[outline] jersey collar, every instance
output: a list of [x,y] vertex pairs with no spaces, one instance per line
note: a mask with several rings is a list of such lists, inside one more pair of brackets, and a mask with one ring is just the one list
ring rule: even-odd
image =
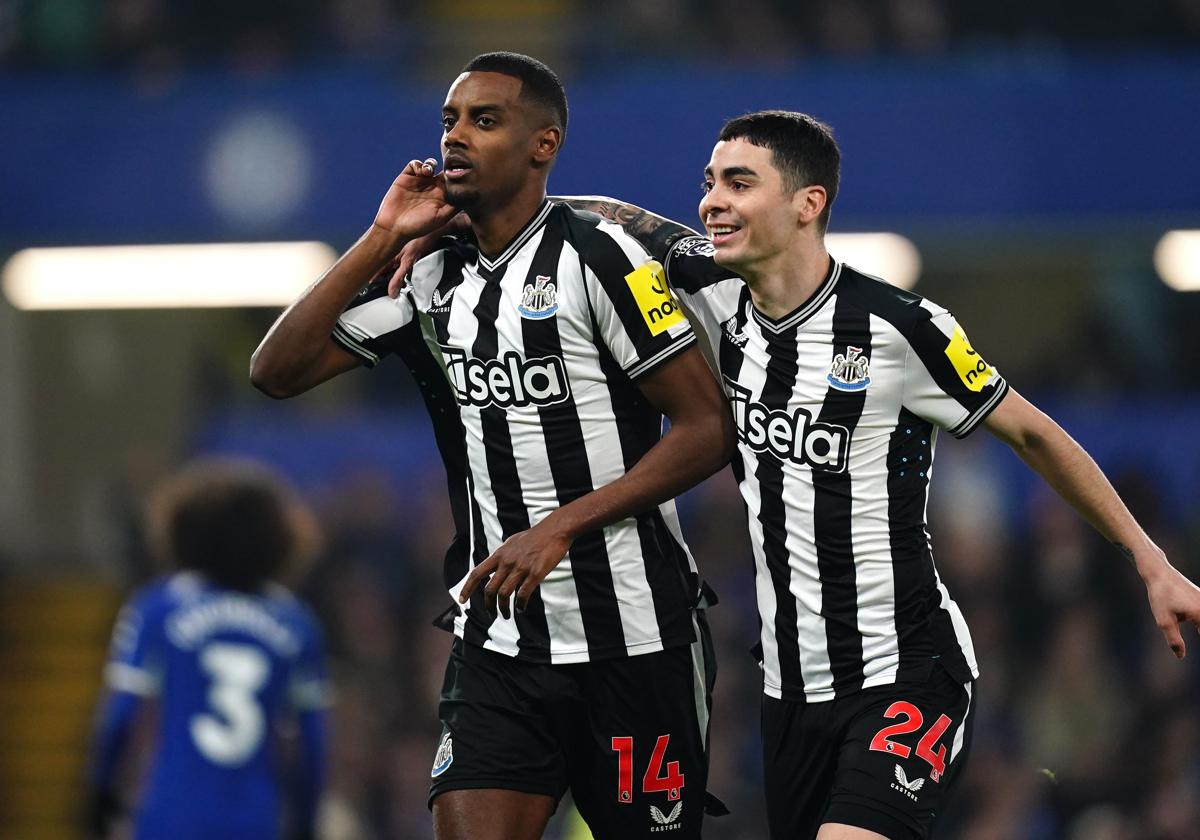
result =
[[810,318],[823,307],[832,295],[841,272],[842,264],[832,258],[830,270],[823,282],[807,301],[787,315],[777,320],[769,317],[758,310],[751,301],[749,305],[753,316],[760,327],[774,334],[778,334],[797,327]]
[[487,259],[480,250],[478,257],[480,266],[490,272],[494,272],[515,256],[521,249],[545,223],[553,207],[553,203],[546,198],[540,208],[496,259]]

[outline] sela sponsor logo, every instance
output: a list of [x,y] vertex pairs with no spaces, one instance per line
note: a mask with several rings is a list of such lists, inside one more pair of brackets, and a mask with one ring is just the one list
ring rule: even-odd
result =
[[432,779],[438,777],[450,767],[454,760],[452,738],[451,733],[447,731],[443,736],[435,754],[431,775]]
[[514,351],[508,351],[496,359],[486,360],[470,357],[461,349],[442,346],[442,351],[446,362],[448,375],[457,395],[460,404],[481,407],[519,408],[531,405],[544,406],[560,403],[569,398],[571,393],[562,359],[558,357],[524,359]]
[[534,282],[524,286],[521,303],[518,307],[518,311],[524,318],[533,319],[545,319],[555,314],[559,308],[556,285],[552,282],[552,277],[543,275],[537,275]]
[[432,296],[432,305],[430,309],[431,312],[443,312],[448,310],[453,296],[457,287],[452,287],[443,293],[440,289],[434,289]]
[[666,814],[654,805],[650,805],[650,815],[652,822],[649,829],[652,832],[662,832],[682,829],[683,825],[679,819],[682,813],[683,801],[676,803],[672,810]]
[[872,382],[869,373],[869,359],[861,355],[863,351],[860,347],[847,346],[847,351],[844,355],[840,353],[834,356],[827,379],[830,385],[835,389],[848,392],[854,392],[863,390]]
[[638,308],[651,334],[656,336],[685,320],[678,301],[668,287],[664,270],[661,264],[651,259],[624,277],[634,297]]
[[917,793],[923,786],[925,782],[925,778],[919,778],[909,781],[902,767],[896,763],[894,772],[896,781],[890,784],[891,789],[898,791],[915,802],[917,801]]
[[809,465],[813,469],[840,472],[846,468],[850,435],[847,427],[816,421],[804,408],[796,408],[791,414],[781,409],[771,409],[761,403],[750,401],[751,392],[726,377],[726,381],[739,438],[757,453],[770,453],[780,460]]
[[973,392],[980,392],[995,373],[995,369],[986,363],[971,346],[965,333],[955,321],[953,332],[949,343],[944,352],[951,362],[965,386]]
[[742,331],[738,329],[737,317],[733,316],[723,323],[723,330],[730,341],[737,347],[744,347],[748,340],[748,336]]

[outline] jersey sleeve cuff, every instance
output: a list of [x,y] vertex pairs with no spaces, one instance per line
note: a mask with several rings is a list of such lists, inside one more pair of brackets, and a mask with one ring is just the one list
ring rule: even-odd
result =
[[107,665],[104,672],[105,683],[110,689],[142,697],[148,697],[156,695],[158,691],[158,681],[154,674],[141,668],[123,663],[114,662]]
[[365,346],[340,322],[335,325],[331,338],[334,342],[358,358],[368,367],[373,368],[378,364],[380,357]]
[[671,267],[674,262],[677,255],[689,251],[692,247],[701,243],[705,238],[698,236],[688,236],[677,241],[669,250],[663,262],[665,271],[670,280],[670,275]]
[[962,421],[957,425],[947,430],[950,434],[959,439],[965,438],[981,424],[1000,403],[1008,392],[1009,388],[1007,381],[1001,378],[990,398]]
[[676,355],[696,342],[696,334],[690,330],[685,336],[671,344],[649,358],[645,359],[626,369],[626,373],[631,379],[635,380],[651,372]]

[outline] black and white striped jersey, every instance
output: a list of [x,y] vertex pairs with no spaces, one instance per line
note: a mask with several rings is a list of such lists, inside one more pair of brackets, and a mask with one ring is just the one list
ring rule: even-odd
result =
[[[439,446],[447,467],[459,536],[446,558],[445,581],[452,587],[510,536],[532,526],[559,507],[622,476],[661,438],[662,416],[641,395],[635,381],[693,344],[695,336],[667,287],[662,267],[617,226],[595,216],[547,202],[500,256],[488,260],[469,240],[451,239],[415,265],[403,295],[393,300],[375,283],[351,303],[338,322],[333,339],[371,366],[387,353],[400,352],[412,368],[439,433]],[[468,642],[534,662],[568,663],[641,654],[689,643],[695,638],[690,612],[698,597],[699,580],[672,502],[576,539],[565,559],[546,577],[523,613],[508,619],[488,615],[479,589],[455,623],[455,633]],[[411,343],[418,330],[425,346],[424,359]]]
[[677,243],[666,260],[669,279],[704,342],[733,408],[740,445],[734,467],[747,509],[756,570],[765,693],[779,699],[824,701],[867,687],[892,684],[939,656],[951,674],[964,683],[979,674],[965,619],[936,573],[924,517],[938,428],[960,437],[967,435],[999,404],[1009,388],[1000,374],[977,355],[951,313],[933,303],[832,260],[829,275],[807,302],[781,320],[770,319],[753,306],[747,284],[712,262],[712,246],[706,239],[690,238]]

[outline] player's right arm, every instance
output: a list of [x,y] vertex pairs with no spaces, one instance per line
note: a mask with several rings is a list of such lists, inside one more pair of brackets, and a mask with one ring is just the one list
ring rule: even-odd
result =
[[330,340],[342,311],[366,284],[390,267],[407,241],[442,227],[456,212],[445,200],[444,182],[440,174],[435,174],[436,161],[431,158],[423,161],[412,160],[398,176],[384,197],[372,225],[338,261],[278,318],[252,356],[250,370],[251,383],[265,394],[275,398],[292,397],[360,364],[360,357]]

